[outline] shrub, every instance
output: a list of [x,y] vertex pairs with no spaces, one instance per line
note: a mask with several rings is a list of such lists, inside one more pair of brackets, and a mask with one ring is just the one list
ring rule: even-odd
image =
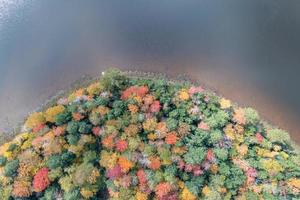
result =
[[76,189],[69,192],[65,193],[64,194],[64,199],[67,200],[72,200],[79,199],[81,198],[80,191]]
[[60,155],[52,155],[47,161],[47,165],[49,168],[50,169],[54,169],[61,166],[62,163]]
[[68,122],[71,118],[71,113],[69,111],[65,110],[63,112],[59,113],[56,115],[54,120],[56,125],[58,125],[59,126],[64,124]]
[[116,150],[119,152],[123,152],[127,149],[128,145],[127,141],[123,140],[118,140],[116,143]]
[[105,87],[98,82],[95,83],[93,83],[86,88],[87,91],[89,95],[96,95],[103,91],[103,87]]
[[191,164],[202,164],[200,163],[204,160],[205,154],[205,148],[203,147],[189,147],[188,152],[184,155],[184,159],[186,163]]
[[206,143],[208,138],[209,138],[209,134],[205,131],[203,131],[198,129],[193,132],[193,133],[188,135],[188,136],[184,138],[186,143],[188,147],[191,146],[205,146],[204,144]]
[[177,120],[172,118],[168,118],[166,122],[167,122],[167,126],[170,131],[172,131],[176,129],[178,124],[178,121]]
[[225,181],[225,186],[235,195],[238,189],[244,182],[246,178],[243,172],[240,168],[232,166],[229,171],[229,175],[227,177]]
[[218,144],[223,138],[223,135],[221,131],[219,130],[213,130],[209,135],[209,136],[208,140],[209,144],[214,145]]
[[150,131],[154,131],[156,127],[157,123],[155,118],[153,118],[146,120],[143,124],[143,126],[144,130],[150,132]]
[[49,176],[49,180],[52,182],[55,181],[63,175],[63,171],[61,167],[57,167],[59,168],[51,169],[51,170],[48,175]]
[[14,144],[10,144],[7,150],[8,151],[13,151],[19,146],[17,144],[13,143]]
[[3,156],[0,156],[0,167],[5,165],[7,160],[7,158]]
[[13,185],[12,195],[15,197],[20,198],[29,197],[31,194],[32,193],[31,188],[31,183],[27,181],[19,180],[21,181],[15,181]]
[[79,128],[78,129],[79,133],[90,133],[92,129],[92,125],[85,122],[80,122],[79,124]]
[[209,127],[214,128],[221,128],[225,126],[229,119],[229,115],[226,111],[220,110],[218,112],[214,113],[209,117],[205,120],[206,122],[209,126]]
[[95,151],[88,151],[84,153],[83,158],[83,162],[87,163],[89,162],[93,163],[97,161],[97,155]]
[[55,122],[55,119],[57,115],[61,113],[65,110],[64,106],[60,105],[56,106],[54,106],[49,108],[46,110],[44,115],[46,120],[47,121],[52,123]]
[[39,192],[43,191],[44,190],[50,185],[50,181],[48,175],[49,171],[48,168],[40,168],[42,169],[38,170],[33,179],[33,187],[34,191]]
[[205,180],[204,181],[204,177],[198,176],[200,177],[193,177],[188,181],[185,182],[185,184],[188,189],[193,195],[198,196],[200,189],[201,188],[203,187],[203,184]]
[[99,113],[93,112],[89,115],[89,121],[95,126],[99,125],[101,121],[101,117]]
[[162,183],[160,183],[156,186],[155,191],[156,195],[160,198],[162,198],[168,195],[172,190],[172,188],[170,184],[166,182]]
[[78,141],[80,138],[80,136],[78,135],[69,134],[68,136],[67,134],[67,140],[70,145],[76,145]]
[[224,148],[214,148],[213,151],[214,153],[217,158],[218,159],[223,161],[227,160],[228,156],[228,150]]
[[45,123],[45,118],[43,114],[44,113],[38,112],[34,112],[36,113],[32,113],[27,119],[25,123],[25,126],[30,129],[31,129],[41,124]]
[[[76,187],[73,182],[72,177],[68,176],[70,175],[65,175],[67,176],[64,176],[59,179],[59,183],[61,188],[64,192],[65,194],[68,193],[69,193],[76,188]],[[76,169],[71,169],[73,173],[73,171]]]
[[76,157],[77,156],[73,153],[68,151],[67,152],[63,152],[60,157],[61,157],[62,167],[66,167],[72,163]]
[[285,144],[290,142],[290,137],[288,133],[280,129],[272,129],[267,132],[267,138],[272,142],[276,142],[280,143]]
[[59,167],[67,167],[74,159],[76,157],[75,154],[74,154],[70,152],[65,152],[59,155],[54,155],[50,156],[46,162],[47,165],[49,169],[55,169]]
[[74,174],[72,178],[73,181],[76,186],[82,186],[87,183],[88,179],[88,178],[92,172],[94,168],[93,164],[85,162],[85,163],[80,164],[76,169]]
[[46,189],[44,194],[42,198],[41,196],[41,200],[49,200],[58,199],[57,195],[55,194],[59,194],[59,192],[57,188],[52,186],[53,187],[50,187]]
[[246,121],[249,124],[255,124],[259,122],[259,116],[257,112],[258,111],[253,110],[255,109],[249,108],[245,108],[244,110]]
[[4,170],[4,172],[5,176],[12,177],[16,175],[17,170],[19,166],[19,160],[17,159],[10,161],[6,163]]
[[110,69],[106,71],[105,71],[103,76],[100,81],[100,85],[102,85],[104,89],[111,91],[116,91],[121,90],[126,86],[128,82],[128,78],[122,74],[122,72],[116,69]]
[[77,134],[78,132],[79,127],[79,123],[74,121],[72,121],[67,124],[67,128],[66,129],[68,133],[73,134]]

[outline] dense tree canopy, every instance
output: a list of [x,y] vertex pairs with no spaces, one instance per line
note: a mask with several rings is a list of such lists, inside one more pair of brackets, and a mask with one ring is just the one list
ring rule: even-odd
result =
[[241,108],[207,90],[189,83],[175,83],[161,79],[130,77],[117,70],[108,70],[101,78],[87,87],[77,89],[67,96],[58,100],[56,104],[44,111],[32,113],[27,119],[24,125],[24,131],[8,142],[0,147],[0,199],[41,199],[45,200],[60,199],[70,200],[83,199],[104,199],[145,200],[149,199],[168,200],[225,199],[300,199],[300,159],[289,136],[285,131],[274,128],[262,121],[256,111],[250,108]]

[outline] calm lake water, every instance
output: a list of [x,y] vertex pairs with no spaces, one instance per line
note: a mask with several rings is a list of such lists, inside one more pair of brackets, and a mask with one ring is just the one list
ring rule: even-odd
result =
[[279,0],[224,1],[198,0],[193,1],[173,0],[148,1],[134,0],[130,1],[76,0],[69,1],[55,0],[0,0],[0,132],[9,131],[30,112],[59,91],[67,88],[73,82],[85,74],[93,76],[97,76],[108,67],[118,67],[122,69],[165,73],[171,76],[186,75],[193,79],[204,83],[208,87],[244,106],[251,106],[258,110],[263,118],[289,131],[296,141],[300,143],[300,95],[299,91],[300,81],[300,4],[298,0],[283,1]]

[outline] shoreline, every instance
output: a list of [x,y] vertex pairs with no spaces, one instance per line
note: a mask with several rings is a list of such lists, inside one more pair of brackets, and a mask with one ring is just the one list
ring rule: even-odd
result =
[[[0,145],[8,141],[13,139],[16,135],[22,132],[22,128],[27,116],[34,112],[42,111],[55,104],[59,98],[66,96],[73,91],[82,87],[84,87],[100,79],[102,75],[101,76],[102,71],[98,76],[93,76],[85,74],[83,75],[72,83],[66,89],[60,90],[53,96],[49,98],[43,103],[35,109],[27,113],[23,119],[18,122],[16,122],[14,126],[10,127],[4,127],[9,130],[6,132],[2,132],[0,136]],[[184,83],[191,84],[197,86],[201,86],[207,91],[217,96],[222,97],[228,99],[232,102],[233,106],[244,107],[251,107],[249,106],[242,106],[238,103],[234,101],[230,98],[224,96],[216,89],[210,87],[204,83],[198,80],[194,80],[186,74],[178,75],[175,77],[173,77],[164,73],[156,72],[146,72],[135,70],[134,71],[128,70],[121,70],[125,75],[131,78],[135,78],[158,79],[164,79],[168,82],[173,83]],[[258,112],[262,122],[267,125],[273,128],[278,128],[284,130],[279,126],[274,124],[274,121],[268,120]],[[296,150],[300,152],[300,147],[296,141],[291,137],[291,144]],[[291,136],[291,134],[287,131],[286,132]]]

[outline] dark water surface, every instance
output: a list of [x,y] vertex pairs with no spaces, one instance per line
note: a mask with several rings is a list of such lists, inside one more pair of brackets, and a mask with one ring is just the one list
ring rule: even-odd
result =
[[127,1],[75,0],[30,0],[26,1],[8,0],[0,0],[0,4],[5,1],[12,2],[12,8],[7,9],[0,5],[0,131],[7,131],[25,116],[59,91],[66,88],[73,82],[85,74],[96,76],[108,67],[115,66],[124,69],[166,73],[174,77],[185,74],[195,80],[199,80],[226,97],[242,105],[251,106],[258,110],[262,117],[289,131],[296,141],[300,143],[300,131],[298,123],[300,122],[300,95],[299,91],[300,81],[300,0],[283,1],[279,0],[224,1],[198,0],[193,1],[173,0],[148,1],[138,0]]

